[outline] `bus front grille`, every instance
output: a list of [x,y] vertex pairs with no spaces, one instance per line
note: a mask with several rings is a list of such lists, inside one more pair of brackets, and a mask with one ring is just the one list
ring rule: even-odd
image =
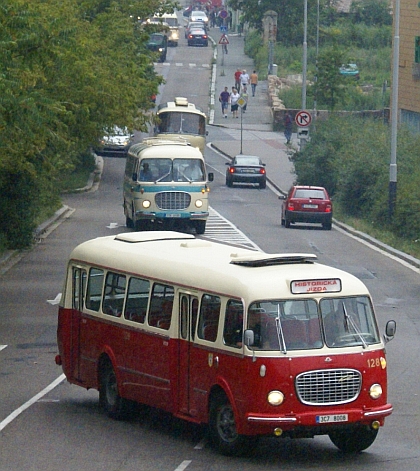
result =
[[301,402],[308,405],[327,405],[342,404],[351,402],[357,398],[360,392],[362,380],[360,372],[353,369],[334,369],[332,370],[317,370],[303,373],[297,376],[296,381],[296,388],[298,396]]
[[184,210],[188,208],[190,204],[191,200],[191,195],[185,192],[161,192],[156,194],[155,199],[156,204],[160,210]]

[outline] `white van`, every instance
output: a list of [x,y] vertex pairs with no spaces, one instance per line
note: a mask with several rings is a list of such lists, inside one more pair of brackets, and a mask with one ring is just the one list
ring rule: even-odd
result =
[[169,28],[168,37],[168,46],[178,46],[179,34],[179,25],[178,18],[176,13],[165,13],[161,15],[155,15],[152,19],[153,22],[160,22]]

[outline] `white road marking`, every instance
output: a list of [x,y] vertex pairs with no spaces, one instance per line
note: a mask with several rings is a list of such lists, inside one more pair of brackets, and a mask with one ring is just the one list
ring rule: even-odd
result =
[[56,305],[59,304],[60,300],[61,302],[62,293],[58,293],[54,299],[52,300],[47,300],[47,304],[48,303],[52,305]]
[[6,345],[0,345],[0,351],[6,348],[8,346]]
[[1,431],[16,418],[23,412],[52,390],[58,385],[65,379],[65,375],[63,373],[54,381],[48,386],[28,401],[20,407],[14,411],[0,423],[0,431]]
[[174,471],[182,471],[184,470],[191,464],[192,460],[186,460],[182,462]]

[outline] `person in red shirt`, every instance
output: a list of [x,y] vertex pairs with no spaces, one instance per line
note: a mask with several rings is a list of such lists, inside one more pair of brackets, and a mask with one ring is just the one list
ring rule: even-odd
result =
[[241,84],[241,82],[240,78],[242,73],[240,69],[236,69],[238,70],[234,73],[235,83],[235,87],[238,91],[239,92]]

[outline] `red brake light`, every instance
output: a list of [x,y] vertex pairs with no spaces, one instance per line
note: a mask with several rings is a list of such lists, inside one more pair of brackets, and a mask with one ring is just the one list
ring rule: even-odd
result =
[[229,167],[229,173],[235,173],[235,167]]
[[259,173],[261,174],[265,174],[266,173],[265,168],[260,168]]
[[329,204],[327,204],[325,211],[326,212],[330,213],[332,210],[332,206]]
[[287,206],[287,208],[289,211],[293,211],[294,210],[294,206],[293,202],[289,202]]
[[205,39],[207,39],[207,35],[205,35],[201,36]]

